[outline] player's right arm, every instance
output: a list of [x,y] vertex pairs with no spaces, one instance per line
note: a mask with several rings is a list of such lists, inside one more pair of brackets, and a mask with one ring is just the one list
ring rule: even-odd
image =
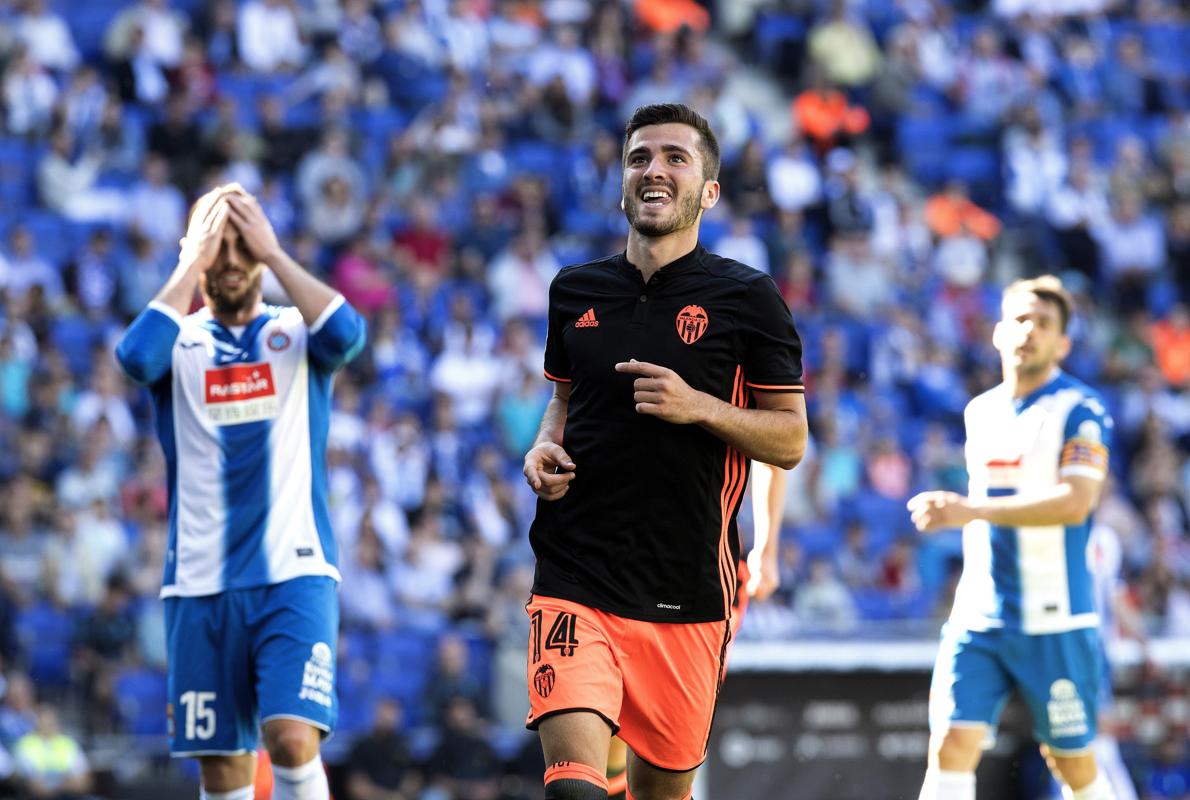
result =
[[548,501],[557,500],[565,494],[574,476],[575,464],[562,446],[571,388],[571,383],[555,380],[554,393],[546,407],[535,443],[525,456],[523,470],[526,480],[537,496]]
[[178,263],[165,285],[131,324],[116,347],[116,357],[128,377],[135,382],[146,385],[155,383],[168,373],[172,359],[172,350],[183,318],[189,310],[198,284],[199,275],[213,264],[219,253],[230,211],[224,196],[234,189],[222,185],[205,194],[195,203],[185,237],[181,241]]

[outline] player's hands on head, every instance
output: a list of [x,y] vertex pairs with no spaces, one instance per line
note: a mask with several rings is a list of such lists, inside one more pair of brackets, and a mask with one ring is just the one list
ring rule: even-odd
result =
[[230,209],[230,221],[236,228],[252,256],[260,262],[269,263],[281,249],[278,238],[273,227],[256,198],[242,189],[230,194],[226,198]]
[[635,409],[638,413],[650,415],[675,424],[686,424],[695,423],[702,419],[706,395],[693,389],[672,369],[633,359],[615,364],[616,372],[640,376],[633,383]]
[[780,580],[778,559],[776,553],[767,554],[760,550],[753,549],[747,556],[747,563],[749,571],[749,579],[745,589],[749,597],[761,601],[768,599],[779,587]]
[[181,249],[179,259],[180,263],[204,271],[213,265],[221,247],[225,227],[230,218],[230,209],[226,198],[239,184],[217,186],[201,196],[194,206],[185,236],[179,242]]
[[907,506],[914,524],[918,531],[929,532],[946,529],[960,528],[976,518],[974,513],[965,496],[953,492],[939,491],[929,491],[917,494],[907,502]]
[[536,445],[527,452],[524,461],[523,472],[529,485],[537,496],[548,501],[558,500],[568,491],[570,482],[575,478],[575,464],[560,445],[550,442],[545,442]]

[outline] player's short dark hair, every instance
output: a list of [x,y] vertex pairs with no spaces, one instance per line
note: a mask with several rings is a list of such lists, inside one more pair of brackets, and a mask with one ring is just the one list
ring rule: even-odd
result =
[[695,129],[700,135],[699,154],[703,164],[703,180],[718,180],[720,165],[720,151],[718,141],[707,120],[688,106],[678,103],[664,103],[641,106],[637,108],[626,125],[622,160],[626,161],[628,143],[635,131],[647,126],[674,123],[684,124]]
[[1073,298],[1057,276],[1050,274],[1014,281],[1005,288],[1002,297],[1007,298],[1010,294],[1021,293],[1032,293],[1042,300],[1058,307],[1062,332],[1065,333],[1074,311],[1074,305]]

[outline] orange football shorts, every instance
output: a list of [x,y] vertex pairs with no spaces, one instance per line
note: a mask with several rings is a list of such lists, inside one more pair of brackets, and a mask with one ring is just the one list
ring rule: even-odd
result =
[[728,639],[728,621],[697,623],[658,623],[629,619],[562,599],[533,595],[526,607],[530,620],[527,666],[530,711],[525,725],[534,730],[547,717],[573,710],[598,713],[641,759],[660,769],[682,772],[697,768],[704,760],[722,672],[723,659]]

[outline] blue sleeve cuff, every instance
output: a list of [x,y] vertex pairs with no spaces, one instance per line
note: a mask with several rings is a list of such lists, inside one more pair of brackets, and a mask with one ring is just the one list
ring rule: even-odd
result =
[[138,384],[147,385],[155,383],[169,374],[172,364],[173,347],[181,326],[181,317],[175,309],[159,303],[153,303],[133,321],[116,347],[116,358],[129,378]]

